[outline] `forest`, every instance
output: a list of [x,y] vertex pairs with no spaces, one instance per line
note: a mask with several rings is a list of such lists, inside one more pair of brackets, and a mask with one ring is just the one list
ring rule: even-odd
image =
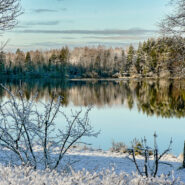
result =
[[22,78],[50,78],[65,79],[98,78],[185,78],[185,38],[178,36],[173,37],[151,38],[143,42],[138,44],[137,48],[132,45],[125,49],[121,48],[107,48],[103,46],[93,47],[80,47],[69,49],[67,46],[60,49],[56,49],[43,51],[40,50],[24,52],[19,49],[14,53],[1,51],[0,56],[0,73],[1,77]]

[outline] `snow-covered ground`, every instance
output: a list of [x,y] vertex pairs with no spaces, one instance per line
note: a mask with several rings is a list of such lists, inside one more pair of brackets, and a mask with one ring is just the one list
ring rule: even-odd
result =
[[[136,169],[134,164],[127,158],[128,156],[127,154],[113,153],[109,151],[96,150],[90,149],[75,148],[70,150],[65,157],[64,162],[72,164],[73,172],[69,174],[45,171],[41,171],[39,170],[35,171],[29,168],[13,167],[5,167],[6,156],[2,155],[0,160],[3,165],[0,165],[0,184],[24,185],[39,184],[45,185],[56,184],[64,184],[68,185],[79,184],[108,184],[129,184],[127,185],[136,184],[152,184],[150,185],[159,184],[185,184],[185,170],[179,168],[182,164],[182,157],[176,157],[170,154],[163,157],[162,161],[169,162],[173,167],[162,165],[159,167],[159,171],[158,176],[162,176],[154,179],[152,178],[143,178],[136,174]],[[143,158],[141,156],[137,156],[137,161],[138,159],[140,165],[143,161]],[[169,174],[169,172],[172,172],[169,177],[161,174]]]
[[86,171],[81,171],[77,172],[71,171],[73,172],[69,174],[45,171],[36,171],[29,168],[13,167],[15,168],[0,166],[0,185],[56,185],[184,185],[184,183],[179,180],[174,178],[170,179],[162,175],[161,177],[153,178],[144,178],[136,174],[129,175],[129,174],[122,172],[119,174],[117,174],[113,171],[102,171],[98,173],[90,173]]
[[[120,153],[114,153],[110,151],[96,150],[91,149],[84,150],[79,149],[74,149],[68,153],[67,157],[72,160],[77,161],[73,163],[73,168],[75,171],[80,170],[86,169],[88,171],[93,172],[97,172],[101,171],[105,169],[110,169],[114,168],[115,173],[119,173],[123,171],[129,174],[132,174],[132,172],[136,172],[136,169],[134,163],[130,160],[128,158],[128,154]],[[172,167],[162,164],[159,167],[158,175],[162,174],[166,174],[166,175],[172,172],[173,170],[175,178],[180,178],[184,183],[185,181],[185,170],[181,169],[179,169],[182,165],[182,156],[177,157],[172,155],[173,154],[166,154],[161,160],[172,165]],[[142,156],[136,156],[137,160],[141,166],[144,162]]]

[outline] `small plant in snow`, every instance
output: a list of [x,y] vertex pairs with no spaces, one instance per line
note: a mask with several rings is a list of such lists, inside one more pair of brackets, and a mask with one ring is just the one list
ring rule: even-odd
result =
[[[36,96],[33,97],[30,101],[26,101],[23,97],[23,94],[21,90],[17,92],[18,98],[15,98],[15,95],[10,92],[7,88],[1,85],[9,94],[9,100],[0,103],[0,145],[3,149],[7,149],[13,152],[16,157],[20,160],[22,165],[28,165],[33,167],[36,169],[41,165],[45,170],[46,168],[53,169],[57,169],[59,166],[64,156],[71,146],[78,142],[82,137],[87,136],[97,136],[99,132],[94,132],[89,122],[88,113],[89,115],[90,108],[86,111],[83,117],[81,116],[83,112],[82,111],[76,112],[72,112],[72,117],[68,118],[62,110],[61,102],[63,98],[59,97],[56,102],[54,99],[54,95],[50,102],[45,104],[41,103],[42,107],[39,111],[37,105],[35,102]],[[65,117],[65,123],[60,123],[64,125],[66,122],[66,126],[63,130],[56,129],[55,120],[58,115]]]
[[[153,149],[147,145],[147,141],[146,138],[137,144],[138,145],[134,144],[131,149],[128,150],[132,157],[132,159],[128,157],[135,165],[138,173],[142,176],[143,176],[150,177],[148,176],[156,177],[159,167],[160,164],[171,166],[171,164],[164,162],[160,161],[164,155],[171,151],[172,140],[171,140],[168,148],[161,154],[159,154],[158,146],[156,141],[157,137],[156,132],[154,135],[154,147]],[[140,165],[136,158],[136,151],[138,154],[138,149],[141,156],[142,155],[144,158],[144,164]]]
[[[132,142],[132,148],[134,149],[135,153],[135,155],[143,155],[143,151],[144,145],[143,140],[139,141],[141,140],[135,138]],[[149,150],[149,155],[152,155],[153,154],[152,150]]]
[[127,146],[122,142],[114,142],[113,140],[112,145],[111,149],[110,147],[111,152],[115,152],[126,153],[127,151]]
[[134,149],[135,153],[135,155],[142,155],[143,151],[142,152],[143,146],[143,142],[135,138],[132,142],[132,148]]

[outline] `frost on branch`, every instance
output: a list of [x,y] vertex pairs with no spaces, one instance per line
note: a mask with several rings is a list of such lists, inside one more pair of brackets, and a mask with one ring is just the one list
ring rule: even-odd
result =
[[[45,169],[47,168],[54,169],[58,169],[64,156],[71,146],[78,142],[81,138],[85,136],[89,137],[92,136],[96,137],[100,133],[94,132],[89,122],[88,114],[91,109],[90,107],[83,115],[82,110],[77,112],[72,112],[72,115],[69,119],[62,110],[62,104],[61,106],[62,98],[60,97],[57,98],[53,95],[52,99],[47,104],[40,102],[38,108],[35,102],[37,95],[33,96],[31,100],[28,101],[23,98],[23,93],[20,89],[16,94],[12,94],[12,92],[2,85],[1,86],[9,93],[9,100],[0,103],[0,145],[2,149],[13,152],[19,161],[24,165],[28,165],[33,167],[36,169],[41,166]],[[65,118],[65,122],[60,124],[66,124],[64,129],[57,129],[55,124],[55,120],[57,116],[62,116]]]
[[73,170],[71,174],[59,173],[53,170],[54,171],[50,171],[44,170],[46,171],[33,170],[32,168],[28,167],[8,167],[0,166],[0,184],[7,185],[11,184],[12,185],[42,185],[40,184],[47,185],[54,185],[58,184],[63,185],[72,185],[76,184],[85,185],[118,185],[116,184],[123,185],[184,185],[184,183],[174,177],[171,179],[164,175],[159,176],[161,177],[152,178],[154,177],[145,178],[137,174],[134,174],[130,175],[124,172],[122,172],[118,174],[113,170],[109,170],[91,173],[87,171],[83,171],[75,172]]
[[[171,167],[173,166],[169,163],[161,161],[162,157],[171,151],[172,139],[171,140],[169,145],[167,149],[162,152],[162,154],[159,153],[159,151],[157,143],[157,135],[158,134],[154,133],[154,148],[152,148],[147,145],[147,141],[145,137],[139,144],[137,141],[137,145],[133,146],[132,147],[132,148],[128,150],[132,157],[132,159],[128,157],[128,159],[132,161],[135,165],[137,171],[139,175],[147,177],[156,177],[159,169],[159,165],[166,165]],[[136,157],[136,152],[138,152],[139,150],[139,154],[143,156],[144,158],[144,162],[141,166],[139,163]],[[136,146],[138,147],[135,147]]]

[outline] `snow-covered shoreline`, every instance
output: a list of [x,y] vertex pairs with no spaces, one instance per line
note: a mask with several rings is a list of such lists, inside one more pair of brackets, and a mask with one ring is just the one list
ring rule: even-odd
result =
[[[70,151],[69,151],[67,155],[67,157],[68,157],[77,161],[79,161],[73,164],[73,169],[79,171],[77,170],[82,170],[84,169],[91,172],[98,172],[106,169],[110,169],[114,168],[115,172],[118,173],[123,172],[123,171],[129,174],[135,173],[136,169],[134,163],[130,160],[128,158],[128,154],[111,152],[112,151],[95,150],[91,149],[83,150],[74,149]],[[174,175],[176,178],[180,178],[185,184],[185,169],[179,169],[182,165],[182,157],[177,157],[171,154],[166,154],[161,160],[161,161],[166,162],[172,165],[172,167],[161,164],[159,167],[158,175],[163,174],[168,174],[174,171]],[[139,162],[139,164],[143,164],[143,157],[141,156],[136,156],[136,158]]]
[[[116,153],[108,151],[89,149],[78,148],[74,148],[69,150],[65,157],[63,162],[67,164],[71,164],[70,170],[73,169],[73,173],[69,175],[54,172],[42,171],[39,170],[35,171],[29,168],[15,167],[7,167],[8,162],[4,163],[7,156],[3,155],[1,150],[0,180],[0,184],[8,184],[8,178],[11,184],[61,184],[124,184],[138,184],[139,181],[141,185],[142,184],[185,184],[185,169],[179,169],[182,164],[182,160],[180,157],[176,157],[170,154],[165,155],[161,160],[170,163],[173,167],[162,165],[159,168],[158,177],[154,179],[152,178],[147,179],[141,177],[137,174],[135,166],[128,158],[128,154],[120,153]],[[140,165],[143,161],[143,156],[138,156],[136,157]]]

